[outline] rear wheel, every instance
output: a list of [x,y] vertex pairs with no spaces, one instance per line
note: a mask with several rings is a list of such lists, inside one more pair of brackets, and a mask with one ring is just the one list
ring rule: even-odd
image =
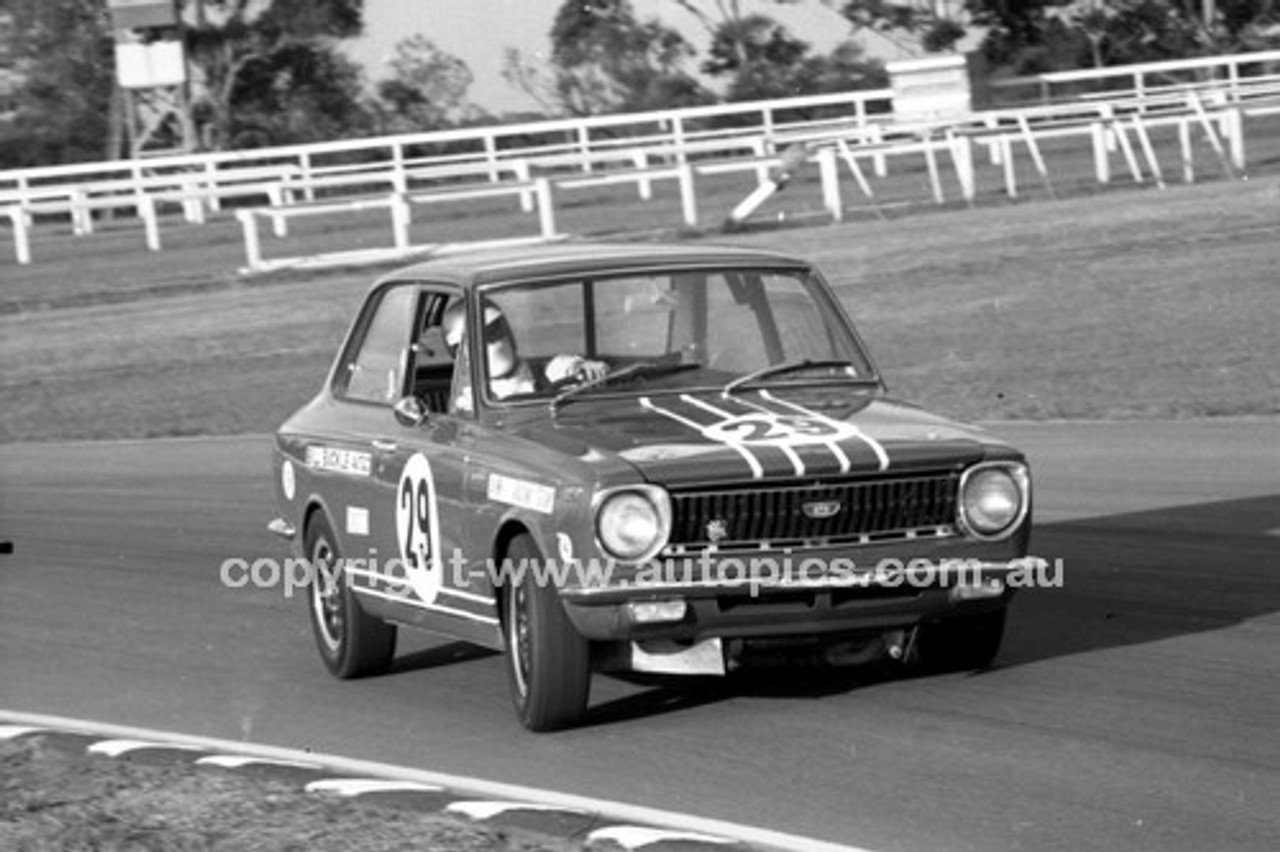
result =
[[527,566],[521,576],[509,579],[503,595],[503,619],[512,696],[517,716],[525,727],[533,731],[548,731],[571,726],[580,721],[587,708],[591,673],[589,644],[573,627],[566,614],[557,589],[549,583],[538,583],[530,567],[542,557],[530,536],[521,535],[511,543],[507,559],[515,566]]
[[959,616],[920,626],[915,641],[915,651],[919,664],[931,671],[956,671],[982,669],[988,667],[996,657],[1002,641],[1006,621],[1007,607],[994,611],[973,615]]
[[388,668],[394,655],[397,628],[363,612],[341,567],[341,559],[336,539],[328,522],[321,514],[309,524],[304,541],[306,554],[313,569],[308,598],[311,625],[322,660],[332,675],[345,679],[382,673]]

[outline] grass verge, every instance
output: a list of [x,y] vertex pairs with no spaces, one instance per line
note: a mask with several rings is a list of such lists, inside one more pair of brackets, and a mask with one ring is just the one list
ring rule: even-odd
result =
[[252,850],[256,852],[392,852],[397,849],[418,852],[544,852],[566,848],[562,842],[549,846],[532,837],[466,824],[459,819],[307,793],[294,784],[218,769],[193,769],[186,764],[149,762],[93,756],[48,744],[39,736],[0,743],[0,848],[14,852],[41,852],[52,849],[90,849],[102,852],[188,852]]
[[[716,240],[781,249],[817,259],[836,286],[897,395],[959,418],[1169,418],[1280,412],[1280,178],[1110,193],[1094,197],[922,214],[901,219],[754,231]],[[47,279],[54,307],[0,315],[1,393],[0,442],[216,434],[270,430],[318,389],[339,341],[374,273],[368,270],[292,273],[255,280],[213,271],[215,257],[228,269],[237,262],[235,244],[213,242],[148,257],[145,269],[129,259],[131,297],[92,298],[110,284],[93,263],[79,262],[96,284],[88,291]]]

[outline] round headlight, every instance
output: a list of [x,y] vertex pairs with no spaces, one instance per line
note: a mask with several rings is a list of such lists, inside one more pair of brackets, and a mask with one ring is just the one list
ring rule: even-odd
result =
[[961,496],[961,510],[964,523],[974,533],[982,537],[996,536],[1006,531],[1020,519],[1023,513],[1024,492],[1012,469],[1004,466],[979,468],[970,472],[963,481]]
[[664,520],[660,509],[647,494],[637,491],[624,491],[608,496],[599,506],[596,523],[599,542],[610,555],[622,560],[639,560],[650,555],[662,545],[666,532]]

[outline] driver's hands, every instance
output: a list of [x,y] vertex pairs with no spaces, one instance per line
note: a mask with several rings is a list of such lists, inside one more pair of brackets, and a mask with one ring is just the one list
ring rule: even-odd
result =
[[607,374],[609,369],[605,362],[586,359],[576,355],[560,354],[551,359],[546,366],[545,373],[548,381],[553,384],[572,378],[581,381],[591,381],[601,378]]

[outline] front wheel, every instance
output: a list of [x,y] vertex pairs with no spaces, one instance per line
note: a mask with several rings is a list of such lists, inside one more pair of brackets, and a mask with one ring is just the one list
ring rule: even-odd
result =
[[342,569],[342,561],[332,529],[323,515],[318,515],[308,526],[304,542],[312,573],[308,598],[310,621],[319,652],[328,671],[336,677],[347,679],[383,673],[389,666],[395,654],[396,627],[364,612],[350,587],[350,582]]
[[920,626],[916,635],[915,650],[918,662],[927,670],[940,672],[947,671],[977,670],[987,668],[995,658],[1001,645],[1006,622],[1007,608],[979,614],[953,617]]
[[589,643],[574,629],[565,612],[556,587],[531,569],[542,557],[530,536],[521,535],[512,542],[508,554],[511,571],[503,596],[504,631],[512,696],[517,716],[527,729],[539,732],[569,727],[580,721],[587,708],[591,673]]

